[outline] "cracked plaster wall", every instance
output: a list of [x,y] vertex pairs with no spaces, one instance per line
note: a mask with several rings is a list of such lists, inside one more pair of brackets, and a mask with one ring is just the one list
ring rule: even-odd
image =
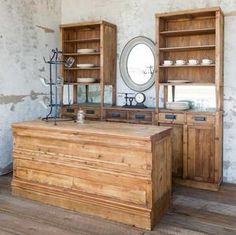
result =
[[[48,57],[50,49],[58,47],[59,37],[59,31],[58,27],[61,19],[61,0],[0,0],[0,20],[1,24],[0,31],[0,46],[1,50],[0,57],[0,136],[0,174],[6,173],[11,167],[12,136],[11,133],[11,123],[21,121],[34,119],[45,116],[48,111],[43,108],[39,103],[40,100],[44,100],[48,98],[48,89],[41,84],[39,78],[48,76],[48,68],[43,61],[43,56]],[[35,25],[43,26],[54,30],[55,32],[45,30]]]
[[[146,36],[154,41],[155,34],[154,26],[155,22],[154,13],[163,12],[216,6],[220,6],[226,15],[225,20],[225,29],[224,78],[225,82],[224,95],[225,102],[224,107],[224,181],[236,183],[236,82],[235,77],[236,71],[235,60],[236,50],[236,0],[149,0],[66,0],[62,0],[62,23],[67,23],[83,21],[90,21],[103,19],[112,22],[118,26],[118,42],[117,67],[119,64],[119,59],[122,49],[131,38],[141,35]],[[117,74],[117,92],[131,92],[122,81],[118,66]],[[153,105],[154,89],[153,87],[146,92],[149,106]],[[122,98],[118,96],[117,104],[122,104]]]

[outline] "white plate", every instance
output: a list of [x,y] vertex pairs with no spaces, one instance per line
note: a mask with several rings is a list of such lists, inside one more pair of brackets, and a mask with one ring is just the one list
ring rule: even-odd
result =
[[198,63],[194,63],[196,64],[191,63],[187,63],[188,66],[195,66],[200,64]]
[[210,62],[208,63],[202,63],[200,64],[204,66],[204,65],[208,66],[206,65],[212,65],[214,63]]
[[168,83],[190,83],[190,81],[188,80],[168,80]]
[[176,110],[186,110],[190,108],[190,106],[188,102],[168,102],[166,105],[167,109]]
[[173,65],[177,66],[181,66],[186,65],[186,61],[185,63],[176,63]]
[[85,78],[77,78],[77,82],[80,83],[92,83],[96,82],[96,78],[92,78],[89,77]]
[[95,64],[77,64],[77,67],[80,68],[90,68],[95,67]]
[[169,66],[173,65],[174,62],[171,60],[164,60],[163,64],[161,65],[165,66]]
[[167,109],[172,110],[177,110],[182,111],[183,110],[187,110],[190,108],[188,107],[167,107]]
[[173,66],[173,64],[164,64],[163,62],[162,66]]
[[78,48],[77,53],[83,54],[87,53],[91,53],[96,52],[96,49],[88,48],[86,49],[79,49]]

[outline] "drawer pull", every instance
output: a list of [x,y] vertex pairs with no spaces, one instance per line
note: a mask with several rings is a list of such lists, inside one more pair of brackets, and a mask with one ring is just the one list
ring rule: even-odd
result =
[[196,121],[206,121],[207,118],[203,116],[195,116],[194,119]]
[[72,108],[67,108],[66,112],[67,111],[69,113],[74,113],[75,110]]
[[136,120],[145,120],[145,115],[136,114],[135,117]]
[[122,114],[118,113],[115,112],[111,114],[112,118],[120,118],[122,116],[120,115]]
[[176,119],[176,115],[170,114],[166,114],[165,117],[165,119],[169,119],[174,120]]
[[86,114],[95,114],[95,111],[93,110],[86,110]]

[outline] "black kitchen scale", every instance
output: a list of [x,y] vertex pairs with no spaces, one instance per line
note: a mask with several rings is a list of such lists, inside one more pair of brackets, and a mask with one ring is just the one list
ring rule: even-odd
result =
[[[146,99],[146,97],[144,93],[120,93],[118,94],[123,94],[124,96],[125,101],[125,105],[124,105],[121,107],[128,108],[136,108],[143,109],[147,108],[144,104],[144,103]],[[136,103],[137,104],[133,104],[134,100]]]

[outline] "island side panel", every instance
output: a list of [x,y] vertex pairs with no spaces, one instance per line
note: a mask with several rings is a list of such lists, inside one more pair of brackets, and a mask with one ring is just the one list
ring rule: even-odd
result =
[[152,184],[153,182],[152,193],[153,204],[152,213],[152,226],[153,228],[170,206],[171,200],[172,176],[171,169],[172,165],[172,161],[171,157],[172,155],[171,140],[171,129],[169,132],[165,132],[161,139],[160,136],[153,140],[153,144],[152,173]]
[[77,211],[94,215],[143,228],[151,229],[151,211],[152,207],[149,201],[151,190],[151,169],[152,163],[151,140],[132,140],[132,138],[111,140],[109,137],[101,136],[82,135],[74,132],[57,132],[49,128],[48,130],[40,130],[14,127],[14,173],[12,185],[12,194]]

